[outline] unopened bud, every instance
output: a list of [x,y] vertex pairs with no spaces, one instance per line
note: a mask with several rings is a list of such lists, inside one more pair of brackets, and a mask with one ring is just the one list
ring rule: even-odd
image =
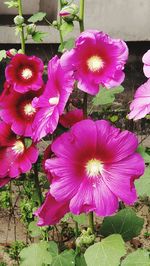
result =
[[77,5],[75,4],[69,4],[71,5],[64,6],[60,12],[59,11],[59,16],[61,16],[65,21],[69,22],[73,21],[75,17],[79,11],[79,9]]
[[19,54],[24,54],[24,53],[21,48],[20,50],[19,48],[18,53]]
[[23,24],[24,22],[24,18],[22,16],[18,15],[14,18],[14,22],[16,26],[17,25],[18,26]]
[[33,35],[36,31],[36,26],[33,22],[31,25],[30,23],[27,27],[27,32],[29,35]]
[[17,54],[17,50],[15,49],[9,49],[11,50],[7,50],[6,53],[7,57],[11,58]]
[[54,20],[52,24],[55,28],[56,27],[58,26],[58,21],[56,20]]

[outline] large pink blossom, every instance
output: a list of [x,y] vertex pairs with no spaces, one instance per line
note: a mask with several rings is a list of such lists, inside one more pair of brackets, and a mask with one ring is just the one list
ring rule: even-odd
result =
[[105,86],[109,88],[120,85],[123,81],[125,76],[123,72],[124,66],[128,57],[128,49],[126,43],[119,39],[114,39],[110,38],[107,34],[94,30],[89,30],[80,34],[76,41],[75,47],[68,52],[64,53],[61,59],[61,65],[66,69],[73,69],[75,72],[75,77],[78,82],[78,88],[90,94],[94,95],[98,93],[99,89],[99,85]]
[[150,78],[149,80],[138,88],[134,96],[134,100],[132,102],[130,106],[130,112],[128,116],[129,119],[137,120],[142,118],[146,116],[146,115],[150,113]]
[[69,97],[73,89],[73,86],[74,80],[72,76],[72,71],[65,71],[61,68],[59,60],[60,59],[56,56],[49,61],[48,68],[48,80],[44,93],[38,98],[34,99],[33,104],[34,108],[38,108],[34,121],[33,125],[34,131],[34,141],[39,140],[43,137],[47,135],[49,133],[53,133],[57,126],[59,119],[59,117],[63,112]]
[[[48,224],[50,222],[54,220],[53,211],[56,216],[55,208],[63,209],[66,213],[66,204],[69,203],[69,210],[75,214],[86,213],[93,211],[100,216],[105,216],[110,215],[116,211],[118,207],[118,201],[121,200],[128,204],[133,204],[137,198],[136,191],[134,185],[134,180],[143,174],[144,170],[144,161],[140,154],[136,153],[138,141],[135,135],[128,131],[119,132],[120,130],[110,125],[110,123],[104,120],[99,120],[95,122],[91,120],[84,120],[77,123],[71,128],[69,132],[63,134],[52,143],[51,148],[56,158],[47,159],[45,165],[53,177],[50,188],[49,196],[43,206],[38,212],[38,215],[40,219],[40,225]],[[55,204],[53,207],[52,203],[55,198]],[[59,204],[64,204],[60,206]]]
[[150,50],[149,50],[143,55],[142,60],[143,64],[144,63],[143,69],[144,73],[147,78],[150,78]]
[[40,96],[41,92],[42,93],[43,89],[41,89],[37,91],[33,91],[31,90],[25,93],[20,93],[5,87],[5,88],[2,95],[0,99],[0,106],[1,108],[0,113],[0,117],[7,123],[11,125],[11,129],[17,134],[22,136],[31,137],[32,137],[33,132],[32,128],[32,124],[36,113],[36,109],[32,105],[32,100],[36,97]]
[[[0,130],[1,128],[0,135],[0,186],[1,186],[6,183],[12,178],[20,177],[18,176],[22,173],[25,173],[31,169],[32,165],[32,163],[35,163],[38,157],[38,151],[34,144],[32,144],[28,147],[26,147],[26,144],[23,138],[19,138],[11,131],[10,126],[1,121],[0,124]],[[8,139],[8,143],[6,142]]]
[[15,91],[22,93],[26,92],[30,90],[37,90],[41,88],[43,84],[42,76],[44,68],[44,67],[43,63],[41,59],[35,56],[29,56],[22,54],[16,54],[11,60],[7,67],[5,71],[6,81],[10,83]]

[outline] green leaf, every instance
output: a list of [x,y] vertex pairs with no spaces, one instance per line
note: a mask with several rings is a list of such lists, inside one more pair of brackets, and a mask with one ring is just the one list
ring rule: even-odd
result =
[[93,105],[97,106],[101,105],[110,104],[113,102],[114,102],[115,98],[115,94],[116,94],[120,93],[124,91],[124,88],[121,86],[116,87],[111,89],[104,88],[106,87],[101,87],[99,93],[94,97],[92,101]]
[[138,249],[138,250],[130,254],[122,261],[121,266],[150,266],[150,259],[149,255],[150,255],[148,251],[146,250]]
[[72,219],[78,223],[81,224],[85,225],[87,222],[87,216],[83,213],[84,214],[76,215],[72,215]]
[[14,0],[5,2],[3,3],[6,4],[8,8],[18,8],[18,1],[16,0],[12,1]]
[[150,155],[146,152],[146,148],[140,145],[137,150],[138,154],[139,152],[143,158],[145,162],[146,163],[150,163]]
[[25,147],[28,148],[32,145],[32,140],[29,138],[24,138]]
[[30,266],[28,265],[37,266],[42,266],[43,264],[50,265],[52,261],[52,256],[49,251],[49,243],[47,242],[41,242],[39,243],[34,243],[29,246],[28,247],[23,249],[20,253],[20,257],[22,261],[20,265],[21,266]]
[[38,225],[37,227],[37,222],[36,221],[32,221],[29,225],[28,227],[29,233],[31,237],[35,237],[40,236],[42,232],[41,231],[40,227]]
[[103,236],[107,236],[112,234],[115,233],[121,234],[124,240],[127,241],[140,234],[141,231],[143,227],[144,221],[145,220],[137,216],[135,212],[131,209],[127,208],[120,211],[114,216],[104,218],[104,220],[102,224],[100,232]]
[[37,31],[32,35],[32,39],[36,42],[39,43],[43,41],[43,39],[47,34],[48,33]]
[[6,50],[0,50],[0,61],[2,61],[5,57],[6,59]]
[[74,47],[75,41],[75,39],[73,38],[71,38],[66,41],[64,41],[63,45],[60,45],[58,49],[58,52],[63,52],[64,49],[69,50],[70,50]]
[[87,264],[87,266],[111,266],[118,266],[120,261],[120,258],[126,254],[124,242],[121,236],[116,234],[115,234],[106,238],[100,242],[93,245],[88,248],[85,253],[85,260]]
[[63,23],[60,28],[61,32],[64,38],[64,36],[65,36],[72,31],[73,31],[74,26],[72,22],[68,23],[67,22],[63,22]]
[[85,259],[83,254],[77,254],[75,258],[75,266],[87,266]]
[[57,252],[57,255],[53,257],[53,260],[51,266],[75,266],[75,252],[72,250],[65,250],[65,251],[59,254]]
[[39,12],[37,13],[36,13],[29,18],[28,21],[29,22],[35,23],[39,21],[42,21],[46,15],[46,13],[44,12]]
[[136,191],[137,189],[138,196],[150,196],[150,167],[147,167],[143,176],[141,177],[140,178],[140,179],[135,181]]

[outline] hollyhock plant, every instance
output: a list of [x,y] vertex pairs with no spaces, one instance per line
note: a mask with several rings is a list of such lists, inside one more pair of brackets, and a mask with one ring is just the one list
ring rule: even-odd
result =
[[36,109],[32,105],[32,100],[36,97],[40,96],[43,91],[44,88],[39,89],[41,90],[35,91],[31,91],[31,90],[25,93],[20,93],[13,90],[12,89],[9,93],[7,88],[5,88],[3,94],[3,95],[0,99],[0,104],[1,108],[0,113],[0,117],[7,123],[11,125],[11,129],[17,134],[23,136],[32,138],[33,131],[32,128],[32,124],[36,113]]
[[22,93],[26,92],[30,90],[38,90],[42,87],[43,83],[42,76],[44,68],[44,67],[43,63],[41,59],[35,56],[29,56],[22,54],[16,54],[11,60],[9,64],[7,66],[5,71],[6,81],[11,84],[14,90],[18,92]]
[[[63,208],[64,212],[66,212],[66,204],[69,203],[69,210],[73,213],[77,215],[84,212],[87,213],[94,211],[99,216],[107,216],[113,214],[118,208],[118,201],[121,200],[130,205],[136,201],[137,197],[134,185],[134,180],[142,175],[144,171],[144,161],[140,154],[136,153],[138,141],[135,135],[128,131],[121,132],[120,130],[110,125],[110,123],[104,120],[99,120],[95,122],[91,120],[84,120],[77,123],[71,128],[69,132],[65,133],[60,136],[52,143],[51,148],[56,157],[46,160],[45,165],[47,169],[53,176],[50,188],[50,191],[45,202],[41,208],[36,212],[39,218],[40,225],[46,225],[51,223],[55,217],[53,215],[53,211],[55,216],[59,209]],[[57,220],[62,218],[58,215]],[[53,205],[54,198],[56,203]]]
[[73,78],[72,71],[64,71],[61,67],[59,58],[56,56],[49,61],[48,68],[48,80],[44,92],[39,98],[35,98],[33,101],[33,107],[38,109],[33,123],[34,135],[34,140],[37,141],[48,134],[49,133],[53,133],[57,126],[59,119],[59,117],[63,112],[69,97],[73,89],[74,80]]
[[142,84],[137,90],[134,96],[134,100],[132,102],[130,106],[130,112],[128,116],[129,119],[137,120],[142,118],[146,116],[146,115],[150,113],[150,78],[146,83]]
[[59,122],[63,127],[68,128],[69,128],[77,122],[78,122],[84,119],[83,110],[81,109],[77,109],[77,108],[73,110],[61,115],[59,121]]
[[75,78],[78,82],[78,88],[90,94],[94,95],[98,93],[99,89],[99,84],[108,88],[120,85],[123,81],[125,76],[123,70],[128,57],[128,49],[126,43],[119,39],[113,39],[106,34],[95,30],[89,30],[80,34],[76,41],[74,48],[67,52],[62,55],[61,60],[61,64],[63,68],[68,69],[73,69],[75,72]]
[[144,64],[143,69],[144,73],[147,78],[150,78],[150,50],[148,50],[143,56],[142,61]]
[[[1,142],[0,149],[0,177],[1,185],[5,183],[6,180],[17,177],[22,173],[25,173],[31,169],[32,165],[32,163],[36,163],[38,156],[38,151],[35,145],[33,144],[32,144],[28,147],[26,147],[26,145],[25,140],[16,136],[13,135],[15,134],[11,131],[10,126],[3,122],[1,122],[0,127],[1,131],[0,132],[0,138]],[[9,139],[8,143],[5,142]],[[5,140],[4,137],[4,133],[5,135]]]

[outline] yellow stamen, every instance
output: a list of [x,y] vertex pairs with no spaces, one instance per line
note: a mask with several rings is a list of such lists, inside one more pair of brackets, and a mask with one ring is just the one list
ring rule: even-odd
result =
[[90,71],[94,72],[99,71],[102,67],[103,69],[104,64],[103,60],[98,56],[96,55],[91,57],[87,60],[87,64]]
[[92,159],[88,161],[85,167],[86,169],[87,175],[90,177],[95,177],[101,174],[103,169],[103,164],[101,163],[102,162],[96,159]]
[[18,141],[20,140],[16,141],[13,147],[12,146],[12,150],[17,154],[19,154],[23,153],[24,149],[24,143],[23,145],[22,141]]

